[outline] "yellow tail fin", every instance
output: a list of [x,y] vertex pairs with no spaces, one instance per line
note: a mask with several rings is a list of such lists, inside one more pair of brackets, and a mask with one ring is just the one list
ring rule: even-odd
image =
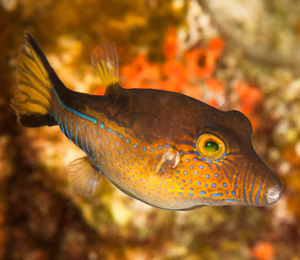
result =
[[51,114],[52,114],[51,101],[53,92],[46,66],[48,66],[52,69],[38,45],[35,41],[32,36],[25,32],[25,44],[20,48],[19,55],[16,62],[18,74],[18,85],[16,95],[11,101],[11,105],[15,110],[20,124],[30,127],[36,127],[44,125],[55,125],[56,123]]

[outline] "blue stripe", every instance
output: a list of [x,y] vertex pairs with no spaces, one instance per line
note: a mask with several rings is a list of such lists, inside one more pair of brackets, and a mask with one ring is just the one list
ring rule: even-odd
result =
[[243,186],[243,197],[246,204],[248,204],[246,197],[246,193],[245,186],[247,173],[249,164],[248,162],[244,175]]
[[114,131],[109,128],[108,127],[108,131],[116,135],[120,136],[120,134]]
[[253,205],[255,205],[252,200],[253,189],[254,187],[256,176],[254,176],[254,177],[251,188],[250,197],[250,203]]
[[234,202],[238,202],[238,200],[236,199],[225,199],[225,201]]
[[188,151],[184,153],[183,154],[183,155],[192,154],[196,154],[197,156],[201,156],[200,155],[198,152],[192,151]]
[[242,168],[243,164],[244,163],[242,163],[240,168],[237,174],[236,175],[234,186],[236,190],[237,188],[237,179],[240,172]]
[[223,169],[223,170],[225,174],[226,178],[230,180],[230,179],[227,172],[225,172],[227,171]]
[[196,147],[194,143],[193,142],[185,141],[180,141],[177,143],[182,144],[186,144],[191,145],[195,148]]
[[97,123],[97,120],[93,118],[80,113],[77,111],[66,106],[60,99],[54,87],[52,85],[52,89],[53,89],[55,94],[56,94],[58,100],[63,107],[69,111],[76,114],[77,115],[84,118],[89,120],[95,123]]
[[70,136],[67,128],[67,123],[66,119],[67,121],[67,116],[65,116],[65,127],[67,135],[67,136],[70,140]]
[[78,139],[78,120],[76,120],[76,124],[75,135],[75,143],[79,148],[77,137]]
[[[86,134],[83,133],[85,133],[84,124],[82,124],[83,136],[82,134],[81,143],[82,149],[87,153],[88,153],[89,153],[89,149],[87,145],[87,141]],[[85,137],[86,143],[86,148],[88,151],[88,152],[86,152],[85,148],[84,147],[82,142],[83,138],[84,137]]]
[[210,195],[213,197],[218,197],[223,196],[223,193],[215,193]]
[[92,137],[92,133],[91,126],[88,126],[89,132],[90,132],[90,136],[91,138],[90,139],[92,143],[92,147],[93,151],[95,151],[94,140],[93,135]]
[[70,125],[71,127],[70,132],[72,138],[73,135],[73,115],[70,120]]
[[259,206],[258,200],[260,195],[261,189],[264,181],[262,179],[261,185],[260,186],[256,197],[256,201],[255,201],[258,206]]

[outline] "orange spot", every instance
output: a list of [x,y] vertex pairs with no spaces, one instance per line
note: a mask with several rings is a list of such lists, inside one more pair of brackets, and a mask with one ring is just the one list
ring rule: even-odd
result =
[[167,29],[167,34],[165,42],[163,46],[163,53],[164,53],[166,58],[169,59],[173,59],[175,58],[178,51],[178,44],[176,32],[176,28],[175,27],[171,27]]
[[240,105],[241,111],[247,115],[248,117],[252,112],[253,114],[256,105],[260,102],[262,98],[262,94],[260,90],[251,86],[250,86],[245,83],[241,81],[238,81],[234,83],[234,87],[235,91],[239,96],[240,100]]
[[180,92],[184,83],[188,80],[187,79],[184,66],[180,63],[174,60],[168,60],[163,66],[163,72],[166,77],[166,83],[165,81],[166,87],[163,89],[176,92]]
[[103,85],[101,86],[99,86],[93,94],[96,95],[104,95],[105,91],[105,86]]
[[252,250],[252,255],[256,258],[260,260],[268,260],[274,258],[274,248],[272,244],[268,242],[261,241],[256,244],[256,245]]

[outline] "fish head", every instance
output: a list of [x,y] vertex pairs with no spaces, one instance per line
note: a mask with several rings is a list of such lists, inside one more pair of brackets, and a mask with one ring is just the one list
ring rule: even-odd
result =
[[[166,175],[166,170],[175,175],[176,180],[174,186],[178,185],[177,189],[173,192],[180,199],[184,197],[194,203],[191,208],[201,205],[244,205],[265,206],[270,205],[278,201],[281,197],[282,183],[260,158],[255,151],[252,144],[252,126],[248,118],[240,112],[234,110],[230,111],[219,111],[208,120],[209,123],[201,123],[201,127],[197,127],[195,137],[191,140],[183,140],[177,141],[176,149],[173,148],[168,150],[167,157],[169,163],[164,165]],[[185,191],[178,190],[180,188]]]

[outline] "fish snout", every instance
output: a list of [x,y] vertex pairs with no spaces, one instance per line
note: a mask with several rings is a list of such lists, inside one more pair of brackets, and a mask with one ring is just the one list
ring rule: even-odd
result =
[[282,185],[283,184],[279,183],[280,184],[275,187],[273,187],[268,190],[266,194],[266,201],[269,205],[273,204],[278,201],[281,197]]

